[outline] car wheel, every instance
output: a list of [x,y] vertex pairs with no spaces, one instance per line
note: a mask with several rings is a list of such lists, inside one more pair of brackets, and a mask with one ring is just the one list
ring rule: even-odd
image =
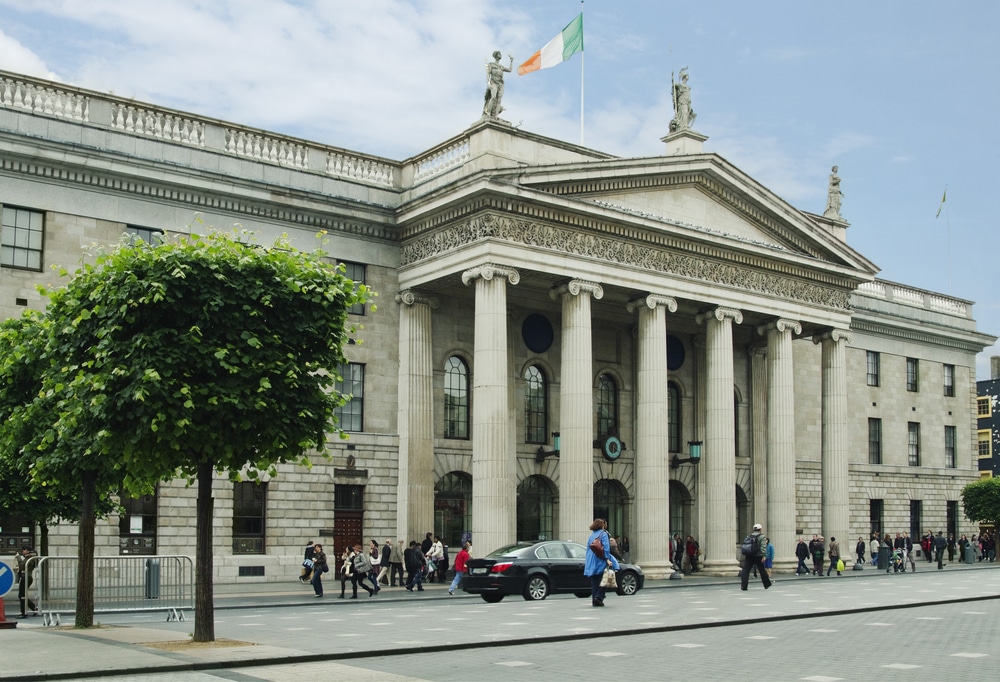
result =
[[505,595],[498,593],[482,593],[481,596],[483,600],[489,603],[499,603],[503,599]]
[[591,596],[591,593],[588,591],[579,591],[574,593],[574,595],[578,598],[587,598]]
[[617,594],[624,596],[630,596],[635,594],[638,589],[638,577],[633,571],[625,571],[619,574],[618,579],[619,587],[618,585]]
[[524,596],[525,600],[543,600],[549,595],[549,586],[545,578],[540,575],[536,575],[529,578],[524,590]]

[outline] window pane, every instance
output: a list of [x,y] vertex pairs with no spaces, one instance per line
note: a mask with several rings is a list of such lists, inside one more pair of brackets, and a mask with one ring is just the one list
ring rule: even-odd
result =
[[599,379],[597,394],[597,421],[598,437],[613,433],[618,433],[618,395],[617,386],[612,377],[604,373]]
[[343,394],[352,396],[345,404],[334,411],[338,421],[339,427],[346,431],[359,432],[363,431],[364,383],[364,364],[348,363],[338,368],[341,379],[335,383],[336,390]]
[[524,410],[525,418],[525,443],[547,443],[547,389],[545,376],[537,366],[529,366],[525,372],[524,378],[525,382]]
[[446,360],[445,371],[444,394],[445,432],[445,438],[468,439],[469,410],[468,369],[464,361],[455,355]]

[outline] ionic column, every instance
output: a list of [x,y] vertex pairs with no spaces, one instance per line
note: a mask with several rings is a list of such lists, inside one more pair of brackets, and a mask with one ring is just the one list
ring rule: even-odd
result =
[[667,520],[669,516],[669,430],[666,311],[675,312],[678,307],[674,298],[651,294],[628,302],[627,309],[630,313],[638,310],[639,324],[637,387],[637,417],[635,445],[635,529],[632,534],[636,560],[643,568],[646,575],[655,578],[668,577],[672,572],[669,553],[670,535]]
[[591,298],[603,298],[603,289],[599,284],[580,280],[572,280],[550,289],[550,298],[562,301],[560,421],[560,535],[569,540],[584,542],[589,534],[588,528],[593,519],[593,452],[594,426]]
[[395,301],[400,304],[398,420],[399,436],[399,449],[397,503],[397,538],[418,538],[434,527],[433,429],[432,346],[431,310],[438,307],[437,299],[424,296],[412,290],[405,290],[396,295]]
[[753,493],[752,511],[754,519],[766,519],[768,514],[767,467],[767,347],[762,345],[756,345],[749,348],[751,395],[751,435],[752,459],[751,466],[753,486]]
[[705,540],[701,544],[704,554],[703,572],[714,575],[733,575],[739,570],[736,558],[735,461],[734,369],[732,323],[742,323],[742,312],[731,308],[719,307],[696,316],[697,323],[706,323],[706,426],[705,445],[701,464],[705,477],[706,519]]
[[473,507],[472,522],[473,542],[485,551],[512,543],[516,536],[516,483],[515,454],[509,428],[509,382],[507,336],[506,283],[516,285],[519,281],[519,272],[493,263],[464,271],[461,279],[466,286],[475,281],[474,359],[472,405],[472,447]]
[[834,329],[813,338],[814,343],[822,344],[822,532],[826,538],[836,537],[842,549],[841,555],[849,565],[853,553],[844,549],[850,546],[848,535],[850,524],[849,497],[849,455],[848,448],[846,344],[850,342],[850,333],[844,330]]
[[779,319],[758,327],[758,333],[767,337],[767,485],[768,513],[764,532],[772,541],[776,549],[775,566],[780,570],[790,570],[798,564],[794,554],[796,543],[796,503],[794,378],[792,334],[801,334],[801,324],[793,320]]

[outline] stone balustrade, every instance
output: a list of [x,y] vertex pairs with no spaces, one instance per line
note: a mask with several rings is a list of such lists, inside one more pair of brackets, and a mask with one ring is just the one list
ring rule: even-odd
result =
[[225,128],[225,152],[247,158],[274,163],[283,166],[301,169],[308,169],[308,155],[306,146],[278,136],[269,136],[234,128]]
[[0,74],[0,106],[25,110],[33,113],[85,122],[89,122],[89,97],[69,88],[60,88]]
[[113,102],[111,126],[118,130],[204,147],[205,143],[205,123],[158,110]]
[[971,307],[968,301],[954,298],[881,280],[861,284],[857,289],[857,293],[862,295],[920,308],[971,319]]
[[470,159],[470,143],[467,137],[447,146],[436,150],[415,160],[416,169],[414,175],[414,183],[422,181],[453,168],[461,165]]
[[329,175],[365,181],[392,188],[394,184],[394,167],[388,163],[369,158],[331,151],[327,155],[326,171]]

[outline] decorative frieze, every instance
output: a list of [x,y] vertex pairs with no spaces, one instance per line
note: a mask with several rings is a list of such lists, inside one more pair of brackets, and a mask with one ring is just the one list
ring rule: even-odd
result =
[[768,272],[760,271],[663,248],[646,243],[625,241],[619,236],[606,236],[584,233],[565,228],[490,214],[459,223],[417,239],[401,248],[401,265],[406,266],[433,258],[462,246],[489,239],[498,240],[605,261],[610,264],[634,267],[661,274],[667,274],[839,310],[849,310],[850,292]]

